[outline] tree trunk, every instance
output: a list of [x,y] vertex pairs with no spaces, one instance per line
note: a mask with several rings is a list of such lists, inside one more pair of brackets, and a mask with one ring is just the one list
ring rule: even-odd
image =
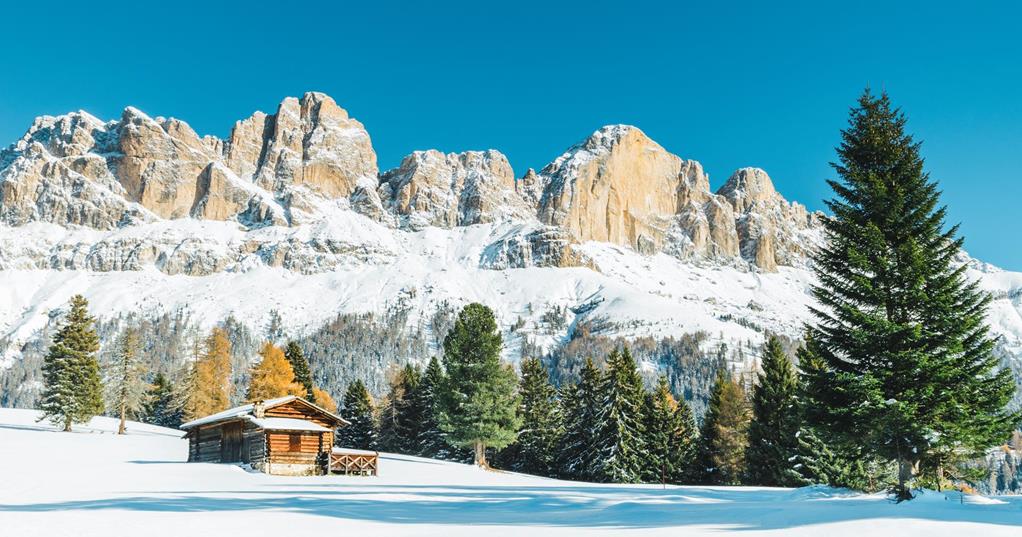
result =
[[482,441],[476,440],[474,448],[474,461],[477,466],[484,468],[488,468],[488,464],[486,460],[485,450],[485,446]]
[[63,431],[66,432],[71,432],[71,426],[72,422],[70,416],[65,416],[64,420],[64,424]]
[[123,400],[120,405],[120,420],[117,434],[122,435],[126,434],[126,428],[125,424],[126,420],[126,405]]
[[898,461],[898,485],[895,492],[897,501],[909,500],[913,498],[908,483],[912,480],[916,473],[918,462],[908,460],[901,457]]

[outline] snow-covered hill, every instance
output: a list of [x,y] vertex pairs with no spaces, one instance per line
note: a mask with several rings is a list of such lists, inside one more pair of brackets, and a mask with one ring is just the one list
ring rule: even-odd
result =
[[985,498],[928,492],[910,503],[893,504],[880,495],[865,495],[824,488],[786,489],[743,487],[696,487],[586,484],[479,470],[471,466],[382,453],[380,477],[282,477],[251,473],[232,465],[186,463],[187,445],[178,431],[129,422],[129,435],[116,436],[116,420],[99,417],[69,433],[58,432],[44,422],[36,423],[36,411],[0,409],[0,527],[5,537],[72,535],[84,537],[214,535],[229,534],[257,536],[342,533],[373,535],[494,535],[738,535],[925,535],[929,537],[970,535],[1013,536],[1022,530],[1022,497]]
[[[104,122],[84,112],[37,119],[24,137],[0,153],[0,368],[16,363],[25,348],[77,292],[85,295],[101,320],[131,312],[152,316],[184,310],[206,328],[231,315],[259,334],[275,309],[290,335],[309,333],[340,312],[380,312],[396,304],[410,311],[410,323],[423,327],[436,306],[480,301],[494,308],[505,333],[507,359],[516,360],[524,342],[547,349],[565,340],[581,320],[605,319],[606,335],[666,337],[704,331],[707,349],[723,343],[760,342],[766,330],[797,338],[811,301],[807,253],[821,241],[820,216],[782,198],[763,169],[740,168],[714,193],[700,163],[672,155],[635,127],[616,125],[600,129],[537,172],[530,169],[517,178],[506,157],[494,150],[446,154],[416,150],[391,171],[379,171],[368,131],[327,96],[311,92],[300,99],[286,98],[273,115],[258,113],[236,124],[229,138],[200,137],[180,119],[153,118],[129,106],[118,120]],[[1001,271],[963,256],[962,261],[996,298],[989,318],[1006,356],[1022,365],[1022,274]]]

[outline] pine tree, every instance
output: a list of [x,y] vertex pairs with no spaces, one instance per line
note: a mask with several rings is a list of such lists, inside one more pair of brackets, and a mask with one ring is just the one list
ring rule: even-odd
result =
[[595,444],[599,428],[601,397],[601,375],[591,359],[587,358],[582,367],[578,384],[563,388],[560,400],[564,431],[559,443],[557,459],[559,477],[583,481],[591,481],[595,479],[594,463],[595,459]]
[[285,356],[292,368],[295,380],[299,384],[305,388],[305,394],[301,396],[313,403],[317,403],[314,388],[312,377],[308,362],[304,355],[302,348],[298,343],[292,340],[287,343],[285,350]]
[[312,389],[315,404],[328,411],[334,413],[338,410],[338,405],[328,392],[314,386]]
[[1009,371],[998,369],[984,317],[990,298],[966,278],[966,265],[956,260],[963,244],[956,225],[945,229],[946,208],[939,205],[939,192],[924,170],[919,145],[905,130],[906,119],[892,106],[886,94],[875,98],[867,89],[853,110],[838,151],[839,163],[832,165],[842,180],[829,182],[836,197],[826,203],[834,217],[825,221],[826,244],[814,255],[814,267],[820,283],[812,290],[820,307],[811,309],[816,321],[808,330],[826,367],[810,382],[814,422],[830,434],[865,447],[867,452],[899,464],[898,483],[892,489],[899,500],[912,498],[911,484],[923,459],[939,453],[976,452],[1005,440],[1022,415],[1005,410],[1015,390]]
[[130,327],[119,335],[114,346],[114,353],[108,365],[106,386],[108,390],[108,398],[111,407],[118,413],[119,419],[118,434],[126,434],[126,421],[129,417],[136,418],[144,405],[147,387],[144,377],[145,373],[145,367],[139,356],[139,341],[138,332]]
[[338,431],[336,442],[338,446],[360,449],[376,449],[378,437],[373,400],[362,380],[356,380],[348,386],[343,399],[342,416],[351,423]]
[[423,409],[414,404],[413,395],[421,380],[422,373],[415,366],[408,364],[396,373],[390,383],[390,390],[380,413],[379,428],[379,442],[382,450],[398,453],[413,454],[418,453],[418,438],[422,424]]
[[697,443],[695,424],[691,411],[683,400],[677,401],[672,394],[666,377],[661,376],[655,390],[647,395],[645,409],[645,444],[646,448],[644,480],[648,482],[675,483],[683,481],[693,464]]
[[776,337],[771,336],[765,345],[760,373],[752,397],[752,420],[749,427],[749,446],[746,453],[747,483],[764,486],[797,486],[803,483],[803,479],[794,480],[792,472],[799,446],[798,436],[801,428],[800,409],[798,405],[798,381],[793,365]]
[[701,429],[699,449],[694,477],[699,482],[716,485],[739,485],[745,469],[745,454],[748,444],[748,431],[750,415],[744,390],[739,382],[735,380],[727,370],[722,368],[716,378]]
[[492,311],[482,304],[474,303],[463,308],[444,341],[444,361],[446,376],[439,400],[441,427],[447,435],[447,440],[457,447],[474,447],[474,464],[487,467],[485,448],[490,447],[500,449],[513,442],[520,423],[515,411],[518,405],[517,378],[514,370],[500,362],[502,340]]
[[43,411],[42,418],[69,432],[73,423],[84,423],[104,411],[103,391],[96,354],[99,348],[99,341],[93,326],[94,320],[88,313],[88,303],[83,296],[77,295],[71,298],[70,310],[64,320],[63,324],[54,337],[43,365],[43,380],[44,384],[40,407]]
[[188,420],[193,420],[225,410],[230,407],[231,381],[231,344],[226,331],[217,326],[205,340],[203,353],[196,358],[189,373],[185,405],[185,414]]
[[171,428],[177,428],[182,422],[182,409],[179,403],[176,392],[172,384],[163,373],[157,373],[152,384],[147,389],[141,414],[141,422]]
[[518,413],[522,424],[518,432],[516,442],[500,454],[510,469],[518,472],[551,477],[555,476],[555,461],[557,446],[561,432],[561,426],[556,391],[549,381],[549,374],[538,358],[526,358],[521,361],[519,391],[521,398]]
[[644,442],[644,392],[641,378],[629,350],[626,346],[623,351],[615,350],[610,354],[601,387],[597,432],[593,448],[594,460],[594,477],[599,481],[617,483],[636,483],[641,481],[645,470],[643,456],[647,448]]
[[297,382],[290,364],[281,350],[267,340],[260,351],[261,361],[252,369],[250,383],[247,394],[248,402],[277,398],[289,395],[305,396],[307,392],[306,388]]

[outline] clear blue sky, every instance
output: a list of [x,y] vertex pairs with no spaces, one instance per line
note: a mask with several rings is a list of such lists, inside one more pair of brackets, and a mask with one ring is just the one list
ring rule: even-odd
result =
[[84,109],[103,118],[115,118],[129,103],[153,115],[180,117],[202,134],[227,135],[233,122],[258,109],[271,112],[282,97],[316,89],[331,95],[369,128],[383,168],[392,167],[411,150],[433,148],[449,151],[495,148],[507,153],[518,174],[545,163],[604,123],[634,123],[673,153],[703,162],[716,189],[738,166],[766,168],[783,194],[818,210],[829,193],[824,182],[848,108],[866,85],[887,91],[909,115],[909,127],[923,142],[930,173],[941,182],[952,220],[962,222],[968,250],[981,259],[1022,271],[1022,237],[1018,207],[1022,198],[1022,12],[1017,3],[887,2],[769,2],[541,2],[357,2],[231,3],[209,0],[200,3],[140,2],[90,7],[27,1],[5,6],[0,38],[0,146],[17,139],[37,115]]

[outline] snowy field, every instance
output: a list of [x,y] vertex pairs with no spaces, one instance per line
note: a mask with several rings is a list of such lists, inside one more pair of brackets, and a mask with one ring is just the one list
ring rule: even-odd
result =
[[187,446],[176,431],[132,423],[128,437],[117,437],[115,420],[101,417],[69,434],[35,422],[34,411],[0,409],[0,535],[6,537],[39,536],[138,536],[153,537],[194,535],[299,536],[315,534],[414,535],[418,536],[573,535],[720,535],[933,536],[1022,536],[1022,497],[984,498],[928,493],[918,500],[897,506],[878,496],[852,494],[826,489],[782,489],[739,487],[669,487],[584,484],[478,470],[469,466],[395,455],[382,455],[380,477],[270,477],[229,465],[185,464]]

